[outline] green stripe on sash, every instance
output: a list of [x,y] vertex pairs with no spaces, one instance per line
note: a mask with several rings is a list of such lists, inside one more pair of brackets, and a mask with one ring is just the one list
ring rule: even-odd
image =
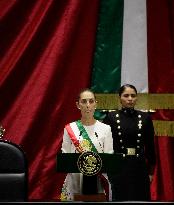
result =
[[91,146],[92,146],[91,151],[98,153],[98,152],[91,140],[89,136],[88,135],[88,134],[82,124],[80,120],[79,120],[75,122],[77,123],[76,124],[79,130],[83,137],[83,139],[88,140],[90,142]]

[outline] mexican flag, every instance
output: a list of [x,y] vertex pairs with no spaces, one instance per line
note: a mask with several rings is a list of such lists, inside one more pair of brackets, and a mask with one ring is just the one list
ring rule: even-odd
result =
[[108,93],[116,92],[121,85],[127,83],[132,84],[136,86],[139,92],[148,92],[148,77],[147,54],[147,32],[146,5],[146,1],[142,0],[132,0],[134,1],[126,0],[125,1],[119,0],[111,0],[107,1],[101,1],[100,8],[100,13],[97,33],[96,44],[96,48],[94,58],[94,62],[92,80],[92,88],[97,92],[110,92]]
[[[168,24],[167,26],[167,13],[166,9],[171,9],[166,6],[169,6],[166,1],[162,0],[158,1],[155,0],[152,2],[148,0],[107,0],[109,1],[101,0],[100,3],[100,11],[96,41],[96,47],[94,55],[92,81],[92,88],[98,93],[102,92],[109,93],[116,92],[121,85],[127,83],[135,85],[139,93],[145,93],[149,92],[154,93],[173,92],[172,78],[169,74],[173,73],[171,42],[169,42],[170,29]],[[173,11],[168,11],[169,15]],[[164,80],[160,80],[163,75]],[[156,12],[153,10],[157,8]]]

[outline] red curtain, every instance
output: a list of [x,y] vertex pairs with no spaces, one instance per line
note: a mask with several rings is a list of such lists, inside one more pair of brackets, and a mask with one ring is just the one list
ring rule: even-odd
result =
[[[147,0],[147,12],[148,20],[147,18],[148,40],[148,55],[149,63],[148,61],[149,71],[149,93],[174,93],[174,33],[174,0]],[[157,159],[157,164],[155,172],[155,176],[154,180],[152,184],[152,197],[154,200],[169,201],[174,201],[174,162],[173,158],[174,154],[174,138],[170,136],[157,136],[155,140],[156,141]],[[156,110],[156,112],[153,116],[153,119],[157,120],[170,121],[174,121],[174,110]]]
[[65,123],[76,120],[79,116],[75,103],[76,97],[79,90],[85,87],[90,87],[91,63],[95,44],[96,28],[98,17],[98,0],[74,0],[43,0],[31,1],[1,0],[0,3],[0,91],[0,117],[1,123],[6,130],[4,138],[20,145],[26,154],[28,160],[29,172],[29,200],[37,200],[44,201],[57,199],[63,178],[60,173],[56,173],[56,154],[60,149],[62,137],[62,133]]

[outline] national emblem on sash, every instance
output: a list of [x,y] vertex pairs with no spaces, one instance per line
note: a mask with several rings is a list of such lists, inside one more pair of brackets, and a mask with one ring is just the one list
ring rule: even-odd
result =
[[83,149],[85,151],[91,151],[92,147],[91,143],[86,139],[83,139],[80,143],[80,145]]

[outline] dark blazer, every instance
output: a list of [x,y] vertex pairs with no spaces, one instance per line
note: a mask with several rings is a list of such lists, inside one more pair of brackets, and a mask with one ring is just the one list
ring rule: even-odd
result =
[[[143,112],[138,110],[128,109],[116,110],[118,111],[109,112],[103,122],[110,125],[112,133],[113,139],[113,148],[115,153],[122,153],[118,155],[123,157],[121,157],[122,162],[118,165],[114,162],[116,166],[120,167],[116,173],[109,174],[109,179],[111,183],[112,193],[112,201],[120,201],[124,200],[129,201],[150,201],[150,185],[149,174],[153,174],[155,165],[155,158],[154,133],[154,129],[151,117],[149,113]],[[129,155],[131,149],[134,154]]]
[[103,122],[110,125],[111,127],[113,138],[113,144],[114,152],[117,153],[122,153],[126,154],[127,153],[127,149],[125,148],[132,148],[130,147],[136,148],[136,154],[143,155],[146,159],[149,172],[149,174],[152,174],[154,170],[154,166],[156,162],[155,148],[154,141],[154,129],[152,120],[150,114],[146,112],[138,111],[140,110],[128,109],[121,109],[123,110],[112,111],[114,112],[109,112],[105,119],[104,118]]

